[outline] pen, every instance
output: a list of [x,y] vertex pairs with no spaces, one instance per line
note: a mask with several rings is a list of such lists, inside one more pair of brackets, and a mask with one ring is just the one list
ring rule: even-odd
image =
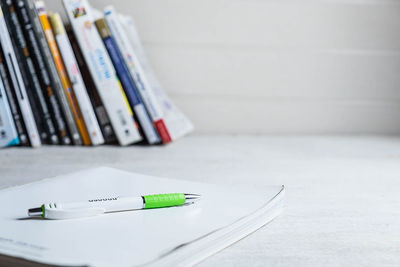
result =
[[93,216],[106,213],[135,210],[160,208],[167,207],[180,206],[188,204],[192,204],[200,200],[201,196],[196,194],[173,193],[169,194],[164,194],[150,195],[135,197],[116,197],[93,199],[82,202],[58,203],[49,203],[41,205],[41,207],[33,208],[28,210],[28,215],[31,217],[41,217],[47,219],[52,219],[56,220],[77,218],[84,217]]

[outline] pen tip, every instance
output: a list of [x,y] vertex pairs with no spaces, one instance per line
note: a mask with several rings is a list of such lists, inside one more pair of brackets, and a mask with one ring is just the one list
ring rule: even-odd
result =
[[184,194],[186,199],[185,205],[186,204],[192,204],[197,202],[201,199],[201,195],[195,194]]

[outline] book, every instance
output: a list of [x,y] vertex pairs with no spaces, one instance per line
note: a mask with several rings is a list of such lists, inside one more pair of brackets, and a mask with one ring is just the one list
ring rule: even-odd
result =
[[[0,263],[11,265],[32,266],[37,263],[62,266],[191,266],[242,239],[277,217],[283,211],[284,186],[271,186],[259,188],[228,185],[217,185],[161,178],[122,171],[115,169],[102,167],[56,177],[25,185],[0,190],[0,255]],[[104,201],[111,201],[115,198],[126,196],[138,196],[174,192],[196,193],[203,197],[200,201],[192,205],[167,208],[118,212],[77,219],[56,221],[40,219],[26,219],[27,209],[47,203],[60,203],[100,199]]]
[[82,139],[75,121],[66,95],[54,61],[43,29],[34,4],[34,0],[15,0],[19,8],[29,20],[30,21],[33,32],[39,43],[39,48],[43,55],[43,59],[48,73],[51,85],[58,100],[60,104],[63,117],[67,126],[68,133],[69,133],[72,140],[71,144],[78,145],[82,145]]
[[10,75],[8,70],[6,66],[5,57],[2,49],[0,45],[0,77],[3,82],[5,92],[7,96],[10,109],[19,138],[20,144],[21,146],[25,146],[29,145],[29,141],[23,121],[22,115],[18,105],[17,95],[15,93],[10,79]]
[[70,42],[80,71],[89,97],[93,107],[105,141],[107,144],[116,143],[117,140],[108,115],[99,94],[95,85],[91,74],[85,61],[72,29],[69,23],[66,27],[68,38]]
[[139,91],[152,118],[164,143],[168,143],[181,137],[193,131],[193,125],[187,117],[183,113],[173,102],[167,95],[158,80],[148,61],[132,18],[115,13],[114,7],[110,6],[105,8],[105,16],[115,39],[121,50],[125,60],[135,81]]
[[64,89],[65,94],[68,100],[70,109],[74,117],[75,122],[78,128],[80,135],[82,139],[83,145],[91,145],[91,140],[87,128],[85,124],[83,116],[70,80],[57,44],[52,28],[49,21],[46,7],[43,1],[36,1],[35,4],[39,19],[40,19],[52,56]]
[[[31,60],[29,69],[31,70],[26,74],[22,74],[25,76],[30,74],[33,82],[26,86],[29,88],[34,86],[39,95],[41,90],[42,92],[40,99],[43,103],[42,105],[47,104],[46,110],[51,113],[49,118],[47,114],[47,120],[52,119],[51,131],[53,136],[54,142],[52,143],[57,143],[54,134],[55,130],[58,134],[57,139],[60,138],[62,144],[70,144],[71,142],[67,132],[65,123],[60,110],[60,106],[51,86],[49,80],[48,74],[43,62],[43,57],[38,47],[38,43],[31,31],[29,24],[27,30],[29,34],[27,40],[29,42],[25,41],[24,32],[16,11],[15,4],[11,1],[3,1],[2,3],[6,12],[5,15],[10,31],[14,37],[14,42],[18,44],[22,51],[20,49],[20,58],[23,58],[25,53],[31,51],[29,57]],[[41,117],[36,120],[40,122]],[[28,42],[30,44],[30,48],[28,48]],[[23,66],[23,63],[21,59],[20,61]],[[31,107],[36,110],[35,106]],[[39,114],[35,110],[35,114]]]
[[153,92],[148,83],[145,76],[140,68],[140,64],[135,56],[135,55],[128,42],[127,41],[127,37],[123,31],[122,27],[116,17],[115,12],[112,6],[110,6],[105,9],[105,17],[113,35],[123,55],[124,60],[129,68],[131,74],[135,81],[135,83],[142,97],[153,122],[161,138],[163,143],[166,144],[172,141],[171,137],[167,128],[164,121],[162,111],[159,105],[155,99]]
[[32,147],[41,147],[41,140],[29,99],[28,98],[27,91],[25,86],[24,77],[19,65],[19,61],[16,54],[14,49],[14,45],[11,40],[10,36],[3,13],[3,8],[0,4],[0,41],[3,53],[4,53],[6,63],[17,99],[18,105],[19,105],[30,143]]
[[41,143],[48,143],[48,133],[46,130],[44,123],[44,119],[41,113],[40,107],[36,96],[35,91],[32,87],[33,85],[31,80],[32,78],[29,72],[24,47],[29,55],[29,51],[26,44],[22,29],[15,11],[12,1],[1,1],[0,3],[3,9],[3,16],[11,41],[13,49],[17,60],[17,64],[19,68],[22,78],[23,83],[26,88],[27,98],[30,104],[31,111],[33,115],[34,120],[39,136]]
[[36,122],[40,129],[43,129],[41,133],[42,142],[56,145],[60,142],[52,116],[42,88],[42,85],[40,79],[41,67],[39,63],[43,56],[38,53],[38,45],[37,41],[32,33],[31,25],[24,12],[19,5],[14,6],[13,2],[9,1],[3,1],[2,4],[4,8],[4,14],[8,26],[12,34],[15,44],[17,45],[20,58],[20,66],[25,69],[26,86],[31,89],[27,91],[30,97],[31,103],[35,103],[33,106]]
[[9,104],[4,86],[2,81],[0,78],[0,147],[4,147],[8,146],[19,145],[20,143],[16,127],[15,126],[11,110],[10,109]]
[[63,0],[67,15],[74,31],[77,40],[81,48],[82,53],[90,71],[96,87],[108,114],[116,136],[121,146],[138,142],[142,140],[139,130],[136,127],[134,118],[129,105],[127,102],[113,66],[110,58],[106,50],[99,34],[93,23],[93,18],[89,4],[86,0]]
[[80,71],[73,51],[61,18],[59,14],[55,12],[55,14],[50,15],[50,20],[54,33],[62,58],[63,58],[68,75],[72,84],[72,87],[75,94],[81,110],[91,141],[92,145],[99,145],[104,143],[104,139],[97,121],[96,116],[91,103]]
[[140,95],[132,78],[116,43],[112,35],[105,19],[102,18],[95,21],[96,26],[103,40],[112,61],[117,72],[119,78],[127,96],[129,102],[133,108],[136,117],[140,125],[146,139],[149,144],[156,144],[161,142],[160,138],[152,122],[144,105]]

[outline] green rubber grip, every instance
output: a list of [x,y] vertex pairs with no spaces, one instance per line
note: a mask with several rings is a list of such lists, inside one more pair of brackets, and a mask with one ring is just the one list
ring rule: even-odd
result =
[[166,194],[152,195],[144,196],[145,202],[145,209],[160,208],[164,207],[179,206],[185,204],[186,200],[185,195],[182,193],[173,193],[171,194]]

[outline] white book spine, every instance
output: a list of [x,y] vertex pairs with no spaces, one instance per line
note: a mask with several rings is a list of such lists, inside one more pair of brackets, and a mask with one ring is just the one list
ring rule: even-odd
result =
[[18,135],[11,112],[2,80],[0,78],[0,147],[10,146],[13,145],[17,145],[20,143]]
[[73,51],[69,40],[62,22],[61,17],[57,14],[53,14],[50,19],[55,33],[55,37],[61,53],[69,77],[72,84],[73,90],[75,94],[81,110],[92,144],[93,145],[100,145],[104,143],[104,139],[99,125],[97,120],[89,97],[87,93],[86,88]]
[[28,98],[26,90],[22,76],[10,37],[3,14],[1,7],[0,9],[0,40],[4,55],[10,75],[11,79],[18,101],[19,106],[21,111],[24,123],[29,137],[30,143],[32,147],[41,147],[41,142]]
[[93,16],[91,12],[89,4],[86,0],[63,0],[66,11],[78,42],[82,50],[83,55],[90,71],[97,89],[106,109],[120,145],[128,145],[142,140],[141,136],[132,115],[132,112],[128,104],[122,88],[117,78],[116,72],[100,36],[94,24]]
[[175,140],[191,132],[194,128],[192,123],[185,115],[173,102],[168,96],[158,80],[148,60],[137,31],[136,26],[132,18],[118,14],[118,19],[128,39],[128,43],[133,49],[136,60],[139,64],[141,71],[146,78],[146,80],[157,102],[161,107],[163,119],[170,135],[171,139]]

